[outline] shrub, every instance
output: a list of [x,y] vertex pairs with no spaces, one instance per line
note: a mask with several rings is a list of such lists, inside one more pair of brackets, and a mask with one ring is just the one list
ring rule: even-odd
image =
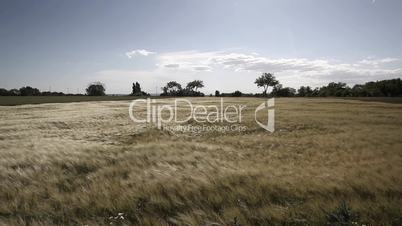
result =
[[351,209],[345,201],[343,201],[336,209],[331,212],[326,214],[327,221],[328,225],[335,226],[349,226],[357,224],[358,218],[358,214],[351,210]]
[[103,84],[99,82],[94,82],[87,87],[86,92],[88,96],[105,96],[105,88],[104,84]]

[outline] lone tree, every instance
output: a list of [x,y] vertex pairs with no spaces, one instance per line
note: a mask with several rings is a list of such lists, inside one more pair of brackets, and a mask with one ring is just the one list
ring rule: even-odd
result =
[[134,95],[138,93],[141,93],[141,88],[139,83],[138,82],[134,82],[136,83],[133,83],[132,88],[132,95]]
[[149,96],[151,95],[141,90],[141,87],[139,83],[137,82],[136,82],[132,84],[132,93],[129,95],[134,96]]
[[257,84],[258,87],[262,87],[264,88],[263,95],[265,96],[267,95],[267,91],[270,86],[274,87],[275,86],[280,83],[276,80],[276,79],[274,75],[270,73],[263,73],[261,76],[256,79],[255,84]]
[[181,94],[182,90],[182,88],[180,84],[175,81],[171,81],[167,83],[165,87],[162,88],[163,92],[162,95],[177,96],[179,96]]
[[197,92],[199,88],[203,88],[204,86],[203,81],[199,80],[195,80],[193,81],[188,83],[186,88],[190,91],[193,91]]
[[86,88],[86,92],[88,96],[104,96],[105,94],[105,85],[100,82],[95,82],[93,83],[92,83]]
[[136,96],[141,96],[142,94],[141,87],[139,83],[138,82],[134,82],[136,83],[133,83],[132,87],[132,91],[131,95]]

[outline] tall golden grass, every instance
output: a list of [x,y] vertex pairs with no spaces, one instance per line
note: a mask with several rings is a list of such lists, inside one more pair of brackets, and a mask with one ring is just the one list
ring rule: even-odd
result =
[[[352,221],[359,225],[402,225],[402,105],[351,100],[327,99],[282,98],[276,100],[276,132],[272,134],[257,126],[254,121],[254,109],[263,99],[247,98],[225,98],[226,103],[247,104],[243,123],[249,128],[245,132],[175,133],[159,130],[151,126],[133,123],[128,116],[128,102],[91,102],[0,107],[0,225],[275,225],[327,225],[342,203],[346,203],[355,216]],[[218,98],[192,98],[195,103],[218,103]]]

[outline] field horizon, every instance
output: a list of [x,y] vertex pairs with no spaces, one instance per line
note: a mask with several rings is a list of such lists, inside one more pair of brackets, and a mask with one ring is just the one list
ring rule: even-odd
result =
[[[84,95],[82,96],[0,96],[0,106],[13,106],[33,104],[63,103],[87,102],[106,101],[129,101],[137,99],[144,99],[149,98],[153,99],[168,98],[189,98],[185,97],[157,96],[142,96],[120,95],[93,96],[88,96]],[[395,103],[397,104],[402,103],[402,97],[273,97],[276,98],[294,98],[317,99],[322,98],[351,100],[364,101],[374,102]],[[260,96],[262,97],[241,97],[244,98],[250,98],[265,99],[269,97]],[[214,97],[217,98],[232,98],[230,97]],[[205,98],[210,98],[210,96],[206,96]],[[234,98],[239,98],[237,97],[231,97]]]

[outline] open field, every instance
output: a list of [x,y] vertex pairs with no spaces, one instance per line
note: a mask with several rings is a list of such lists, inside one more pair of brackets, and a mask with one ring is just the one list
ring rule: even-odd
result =
[[[325,225],[343,214],[335,212],[343,201],[353,212],[351,219],[359,225],[402,225],[402,104],[321,98],[281,98],[276,100],[276,132],[271,134],[254,123],[254,110],[263,100],[256,98],[225,98],[226,103],[247,105],[243,124],[248,127],[246,132],[172,133],[130,121],[128,114],[128,101],[112,101],[10,106],[0,106],[0,225],[126,225]],[[196,103],[218,103],[219,98],[191,98]],[[166,102],[170,99],[158,99]]]

